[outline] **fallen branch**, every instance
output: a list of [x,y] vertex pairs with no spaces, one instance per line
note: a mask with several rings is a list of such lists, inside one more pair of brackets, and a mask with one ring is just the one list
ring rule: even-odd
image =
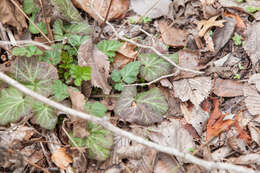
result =
[[135,135],[129,132],[123,130],[114,126],[109,122],[107,118],[100,118],[81,112],[75,110],[67,107],[61,104],[51,100],[35,92],[24,86],[15,80],[11,78],[2,72],[0,72],[0,79],[3,81],[16,88],[25,94],[34,98],[54,108],[75,116],[82,118],[101,125],[105,128],[113,132],[118,135],[127,137],[128,138],[136,142],[147,146],[168,154],[177,156],[196,164],[204,167],[207,169],[221,169],[239,172],[242,173],[257,173],[256,171],[241,166],[233,165],[228,163],[214,162],[206,161],[198,158],[188,153],[184,153],[177,150],[177,149],[160,145],[143,138]]
[[48,50],[52,48],[51,47],[39,42],[30,40],[20,40],[22,41],[17,41],[13,42],[9,41],[0,41],[0,45],[15,45],[15,44],[19,45],[23,45],[30,44],[38,46],[43,47],[43,48]]

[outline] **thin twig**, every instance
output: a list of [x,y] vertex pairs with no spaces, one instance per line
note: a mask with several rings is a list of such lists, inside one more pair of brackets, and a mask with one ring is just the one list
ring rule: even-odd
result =
[[177,70],[177,71],[171,74],[165,75],[158,78],[154,80],[147,83],[140,83],[134,84],[124,85],[127,86],[143,86],[150,85],[157,82],[157,81],[161,81],[159,80],[170,77],[175,76],[179,73],[179,70]]
[[47,22],[47,20],[44,7],[42,1],[43,0],[41,0],[39,1],[42,9],[43,19],[44,17],[44,22],[46,26],[48,33],[48,37],[51,37],[49,38],[52,42],[53,40],[53,36],[50,26],[49,22]]
[[[161,53],[155,48],[154,47],[141,44],[138,43],[130,39],[128,39],[118,34],[116,30],[112,24],[110,22],[106,21],[106,24],[110,26],[114,33],[116,37],[120,39],[121,40],[128,42],[137,46],[138,47],[149,49],[153,51],[155,53],[162,58],[167,61],[178,69],[184,71],[191,72],[197,74],[203,74],[204,72],[194,70],[190,69],[184,68],[178,65],[169,58]],[[103,21],[104,21],[103,17],[91,6],[92,9],[99,18]]]
[[41,34],[49,43],[51,43],[51,39],[50,41],[49,39],[41,30],[31,19],[27,16],[17,3],[13,0],[10,1],[18,8],[18,9],[25,17],[25,18],[29,20],[32,24]]
[[107,10],[105,18],[102,24],[101,25],[101,29],[97,37],[94,41],[94,44],[96,44],[99,40],[101,36],[102,32],[103,34],[104,28],[104,27],[108,18],[109,14],[113,1],[114,0],[110,0],[109,7],[108,5],[108,10]]
[[0,41],[0,45],[16,45],[14,44],[21,45],[31,44],[42,47],[45,49],[50,50],[51,48],[51,47],[44,44],[40,42],[29,40],[21,40],[13,42],[9,41]]
[[235,165],[227,163],[206,161],[202,159],[200,159],[188,153],[183,153],[172,147],[163,146],[149,141],[148,140],[116,127],[109,122],[107,118],[99,118],[67,107],[61,104],[51,100],[35,92],[24,86],[15,80],[4,74],[4,73],[0,72],[0,79],[3,81],[16,88],[25,94],[32,97],[37,100],[50,106],[54,108],[75,116],[82,118],[101,125],[105,128],[113,132],[118,135],[126,137],[136,142],[147,146],[168,154],[177,156],[182,158],[195,164],[200,165],[206,168],[207,169],[221,169],[240,172],[243,173],[257,173],[257,171],[240,166]]

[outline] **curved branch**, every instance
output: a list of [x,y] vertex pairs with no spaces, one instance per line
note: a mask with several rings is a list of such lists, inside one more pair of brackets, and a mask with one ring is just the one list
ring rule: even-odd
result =
[[241,166],[233,165],[228,163],[214,162],[206,161],[198,158],[188,153],[184,153],[177,150],[177,149],[160,145],[143,138],[135,135],[129,132],[123,130],[114,126],[109,122],[107,118],[100,118],[92,116],[92,115],[77,111],[73,109],[67,107],[61,104],[51,100],[27,88],[15,80],[11,78],[2,72],[0,72],[0,79],[4,81],[10,85],[16,88],[25,94],[34,98],[54,108],[65,112],[71,115],[73,115],[93,122],[101,125],[105,128],[113,132],[118,135],[124,136],[130,139],[139,143],[155,149],[161,152],[162,152],[180,157],[191,162],[204,167],[207,169],[221,169],[239,172],[242,173],[256,173],[256,171]]

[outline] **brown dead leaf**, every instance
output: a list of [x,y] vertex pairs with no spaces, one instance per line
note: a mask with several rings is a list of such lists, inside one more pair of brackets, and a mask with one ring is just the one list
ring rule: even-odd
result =
[[255,86],[253,85],[251,85],[245,84],[244,88],[243,89],[245,98],[246,96],[245,103],[250,113],[250,114],[255,115],[260,114],[260,95],[257,91]]
[[134,60],[132,59],[131,59],[119,53],[116,53],[115,58],[114,56],[113,67],[116,69],[120,69],[122,68],[126,65],[132,61]]
[[238,120],[239,120],[239,118],[243,116],[243,112],[241,110],[240,112],[236,114],[235,119],[234,127],[235,127],[238,134],[239,134],[238,137],[238,138],[244,140],[248,145],[251,140],[251,137],[247,134],[246,130],[243,129],[243,127],[241,127]]
[[257,65],[256,64],[259,59],[260,55],[260,51],[259,47],[260,43],[260,22],[256,22],[255,24],[249,25],[245,33],[247,36],[245,40],[244,48],[249,56],[250,56],[250,60],[252,61],[253,65]]
[[[85,11],[92,17],[96,20],[100,22],[101,22],[100,18],[95,14],[98,13],[104,18],[105,18],[107,11],[109,6],[110,0],[72,0],[72,1],[76,7],[83,9]],[[113,0],[110,11],[109,10],[108,21],[110,21],[116,19],[118,19],[123,18],[128,9],[129,5],[129,0]],[[93,5],[92,3],[93,1]]]
[[213,101],[214,109],[210,116],[210,117],[207,124],[206,139],[208,141],[209,141],[213,138],[217,136],[222,132],[225,130],[226,130],[232,126],[234,122],[233,120],[224,120],[225,116],[225,115],[222,114],[219,109],[219,103],[218,99],[214,98]]
[[209,29],[215,26],[218,27],[223,27],[224,25],[223,23],[227,21],[225,20],[220,20],[216,21],[216,19],[220,16],[216,16],[212,17],[208,20],[203,20],[199,21],[197,28],[199,32],[199,36],[202,37],[204,36]]
[[236,27],[238,28],[245,29],[246,28],[246,24],[244,22],[240,17],[239,15],[238,17],[238,15],[227,12],[224,13],[225,16],[234,18],[236,21]]
[[124,43],[117,51],[119,53],[129,58],[134,59],[137,57],[138,51],[135,51],[136,45],[130,44],[132,43],[125,42]]
[[159,23],[159,30],[161,34],[163,42],[167,45],[169,45],[173,47],[182,47],[186,46],[187,42],[187,38],[188,34],[186,31],[186,30],[174,28],[175,27],[169,27],[169,26],[167,22],[168,21],[162,20]]
[[65,170],[68,166],[69,164],[73,162],[72,158],[68,155],[65,148],[60,147],[60,148],[55,151],[52,155],[51,158],[52,160],[60,169]]
[[194,104],[197,109],[203,100],[207,98],[211,90],[212,86],[212,81],[210,77],[195,77],[197,78],[178,80],[180,81],[174,81],[173,84],[174,89],[175,93],[175,96],[179,98],[184,102],[188,101],[189,100]]
[[177,173],[181,173],[183,172],[179,169],[178,168],[178,164],[176,160],[172,157],[171,156],[164,153],[160,153],[157,160],[158,160],[154,168],[154,173],[168,173],[172,172]]
[[99,50],[93,44],[91,39],[90,39],[86,41],[80,46],[80,47],[78,51],[78,64],[81,66],[90,66],[91,68],[91,83],[96,87],[102,88],[102,89],[105,94],[109,94],[111,90],[111,86],[108,85],[107,80],[109,76],[110,63],[108,60],[107,56]]
[[237,81],[231,80],[224,80],[219,78],[217,79],[216,80],[213,89],[213,93],[220,97],[234,97],[243,95],[243,84]]
[[260,73],[257,73],[253,75],[249,78],[248,83],[253,84],[255,84],[255,86],[259,93],[260,91]]
[[260,144],[260,130],[257,126],[259,125],[257,123],[253,121],[254,122],[249,122],[248,124],[248,128],[250,132],[250,134],[252,138],[252,140],[256,142],[259,146]]
[[204,34],[204,40],[205,38],[206,45],[208,49],[209,50],[214,53],[215,53],[214,44],[213,40],[209,33],[210,32],[206,32],[205,36]]
[[[1,0],[0,7],[0,20],[3,24],[7,24],[12,26],[16,28],[18,32],[19,35],[22,34],[22,30],[25,28],[27,28],[27,24],[25,18],[22,13],[18,10],[18,8],[13,5],[9,0]],[[14,1],[18,4],[17,0]]]
[[[75,137],[79,137],[83,138],[89,136],[89,132],[87,130],[87,124],[85,119],[83,119],[73,116],[71,116],[71,118],[73,122],[73,136]],[[84,112],[85,98],[83,94],[78,91],[73,90],[75,89],[69,88],[68,87],[68,91],[70,95],[70,98],[72,102],[72,108],[79,111]]]

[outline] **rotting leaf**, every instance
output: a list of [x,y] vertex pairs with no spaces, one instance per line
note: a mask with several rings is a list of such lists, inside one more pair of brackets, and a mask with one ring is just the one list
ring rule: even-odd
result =
[[[110,1],[108,0],[101,0],[97,1],[89,0],[72,0],[76,7],[83,9],[86,12],[97,21],[101,22],[100,18],[98,17],[96,13],[100,14],[103,18],[105,18],[109,5]],[[129,6],[129,0],[113,0],[110,11],[109,10],[108,21],[110,21],[115,19],[119,19],[123,17],[127,11]]]
[[5,90],[2,90],[1,92],[0,103],[0,124],[2,125],[6,125],[6,124],[11,122],[15,122],[20,119],[20,118],[29,114],[31,110],[30,98],[29,97],[25,97],[21,92],[14,88],[9,88]]
[[237,81],[233,80],[225,80],[218,78],[217,80],[216,78],[215,84],[213,88],[213,93],[220,97],[234,97],[243,95],[243,84]]
[[152,18],[157,18],[168,14],[169,8],[169,6],[171,2],[170,0],[159,0],[161,1],[155,0],[141,0],[143,1],[137,0],[131,0],[131,7],[138,15],[143,16],[144,16]]
[[102,89],[105,94],[109,94],[111,90],[111,86],[108,85],[107,80],[109,76],[110,63],[109,62],[107,56],[95,47],[92,42],[90,38],[89,40],[85,41],[80,47],[78,51],[78,64],[81,66],[90,66],[91,68],[91,83],[96,87],[102,88]]
[[177,161],[169,155],[168,155],[164,153],[159,153],[158,158],[158,160],[156,164],[155,165],[154,169],[154,173],[168,173],[172,172],[177,173],[182,173],[182,172],[179,168]]
[[45,96],[49,96],[49,95],[53,94],[52,86],[54,81],[58,79],[58,75],[57,70],[53,65],[38,61],[35,57],[30,58],[20,57],[18,58],[17,58],[14,64],[12,64],[11,68],[11,72],[15,79],[22,83],[26,86],[34,91],[39,93]]
[[62,147],[58,148],[54,153],[53,152],[51,158],[52,160],[60,169],[65,170],[69,165],[69,164],[73,162],[72,158],[70,156],[66,151],[66,148],[63,148]]
[[217,136],[222,132],[225,130],[226,130],[234,124],[234,121],[229,119],[230,120],[224,120],[224,119],[226,115],[222,114],[219,109],[219,103],[218,99],[213,99],[214,110],[213,111],[211,114],[207,124],[206,139],[208,141],[209,141],[213,138]]
[[33,109],[35,113],[35,114],[34,118],[36,123],[40,125],[42,127],[50,130],[54,128],[55,128],[57,122],[57,118],[56,113],[54,109],[50,107],[45,104],[38,102],[33,105]]
[[174,92],[175,90],[175,96],[179,98],[184,102],[189,100],[194,104],[197,109],[203,100],[207,98],[211,90],[212,86],[212,81],[210,77],[195,77],[197,78],[189,79],[185,79],[173,82]]
[[175,28],[173,27],[169,27],[169,26],[165,20],[161,20],[159,23],[159,30],[161,34],[163,42],[167,45],[174,47],[182,47],[186,46],[188,33],[186,32],[188,31]]
[[148,91],[138,94],[137,93],[136,87],[125,87],[121,94],[119,99],[116,104],[115,109],[115,113],[121,118],[126,121],[132,122],[136,122],[137,124],[146,125],[150,125],[156,122],[160,122],[162,120],[163,116],[167,111],[168,107],[168,105],[164,97],[158,88],[154,88]]
[[223,27],[224,25],[223,23],[227,21],[225,20],[220,20],[216,21],[216,19],[220,16],[215,16],[213,17],[212,17],[208,20],[203,20],[199,21],[198,26],[197,28],[199,32],[199,36],[202,37],[204,36],[209,29],[215,26],[218,27]]
[[138,51],[135,51],[136,45],[134,45],[128,42],[124,42],[121,46],[122,47],[118,48],[117,52],[131,59],[137,58],[136,57],[138,53]]
[[[173,66],[168,62],[158,56],[159,55],[153,54],[140,54],[139,57],[141,67],[140,71],[141,75],[145,80],[150,81],[160,77],[160,76],[170,74],[173,68]],[[178,54],[172,54],[172,55],[168,57],[173,61],[177,63],[178,63]]]
[[[111,132],[103,128],[102,126],[94,124],[90,122],[88,122],[88,130],[90,134],[90,135],[84,138],[81,138],[73,137],[71,133],[70,132],[70,136],[79,147],[87,147],[88,149],[88,158],[97,160],[102,161],[106,160],[109,156],[110,154],[110,150],[113,144],[113,136]],[[68,142],[73,146],[75,146],[73,142],[71,141]]]
[[260,91],[260,73],[257,73],[253,75],[249,78],[248,83],[251,84],[255,84],[256,88],[258,91],[259,93]]
[[245,103],[247,107],[249,112],[253,115],[255,115],[260,114],[260,95],[257,91],[255,86],[253,85],[251,85],[245,84],[243,91],[244,91],[244,96],[246,97],[245,99]]

